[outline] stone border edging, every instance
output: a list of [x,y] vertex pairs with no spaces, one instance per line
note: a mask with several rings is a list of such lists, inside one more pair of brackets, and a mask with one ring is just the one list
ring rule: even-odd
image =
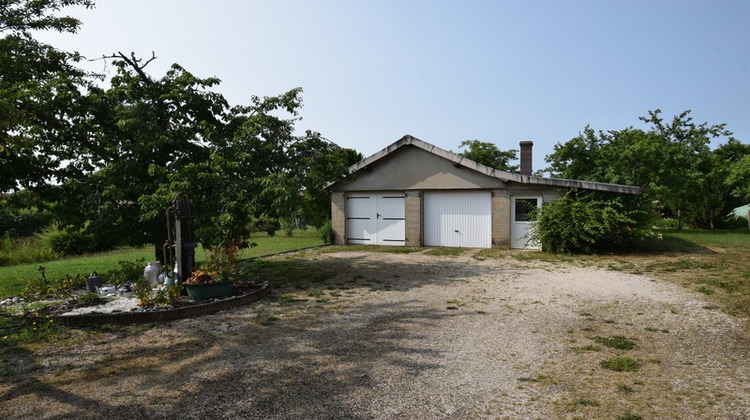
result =
[[232,297],[218,301],[179,308],[146,312],[126,312],[105,314],[101,313],[61,316],[54,316],[53,319],[61,324],[68,326],[81,327],[106,324],[115,324],[122,325],[140,323],[150,323],[171,321],[208,314],[248,304],[260,300],[271,292],[270,283],[266,283],[260,289],[241,296]]

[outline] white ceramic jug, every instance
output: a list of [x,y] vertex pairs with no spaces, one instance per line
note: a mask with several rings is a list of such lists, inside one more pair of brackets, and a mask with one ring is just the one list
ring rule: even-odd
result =
[[151,287],[157,286],[159,282],[158,278],[162,271],[160,263],[158,261],[154,262],[148,262],[147,266],[144,268],[143,275],[148,281]]

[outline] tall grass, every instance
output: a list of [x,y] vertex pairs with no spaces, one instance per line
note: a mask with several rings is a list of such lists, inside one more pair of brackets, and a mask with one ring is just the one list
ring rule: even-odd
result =
[[[38,270],[40,265],[44,266],[46,277],[50,279],[63,277],[67,275],[83,274],[87,275],[94,271],[101,273],[114,269],[118,267],[118,261],[133,261],[143,257],[148,261],[154,260],[154,251],[153,246],[137,248],[128,248],[102,253],[57,259],[52,261],[19,264],[11,266],[0,267],[0,298],[19,295],[28,281],[41,276]],[[315,246],[323,244],[319,233],[315,228],[305,230],[295,230],[291,237],[283,234],[270,237],[265,233],[254,234],[250,239],[256,246],[244,249],[239,258],[244,259]],[[200,264],[206,260],[207,254],[200,245],[196,250],[196,263]]]
[[0,242],[0,267],[13,265],[51,260],[59,257],[52,249],[44,245],[37,236],[32,236],[20,238],[13,238],[7,232]]

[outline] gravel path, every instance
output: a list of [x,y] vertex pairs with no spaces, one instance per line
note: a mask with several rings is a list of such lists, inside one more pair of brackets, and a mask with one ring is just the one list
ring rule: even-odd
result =
[[[632,412],[646,418],[702,419],[707,418],[750,418],[750,374],[746,320],[732,318],[707,304],[701,297],[677,286],[637,275],[557,264],[518,261],[512,258],[477,260],[469,253],[456,257],[436,257],[423,254],[346,253],[328,254],[309,253],[305,260],[311,274],[330,270],[337,275],[309,290],[279,291],[278,298],[222,313],[151,328],[91,332],[82,329],[58,347],[36,357],[27,380],[0,385],[0,411],[14,418],[201,418],[315,419],[566,418],[615,418]],[[641,362],[637,372],[614,372],[600,367],[601,360],[624,356]],[[594,341],[596,337],[625,336],[637,345],[631,350],[612,349]]]

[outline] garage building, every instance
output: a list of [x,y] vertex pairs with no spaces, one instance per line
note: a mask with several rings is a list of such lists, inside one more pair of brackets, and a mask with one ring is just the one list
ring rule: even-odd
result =
[[577,188],[628,194],[639,194],[638,187],[531,176],[531,158],[532,142],[521,142],[520,173],[505,172],[488,167],[410,136],[406,135],[386,148],[352,166],[347,176],[327,187],[332,194],[332,221],[335,244],[361,244],[407,246],[490,248],[532,248],[536,246],[525,238],[529,225],[527,214],[530,208],[558,198],[564,189]]

